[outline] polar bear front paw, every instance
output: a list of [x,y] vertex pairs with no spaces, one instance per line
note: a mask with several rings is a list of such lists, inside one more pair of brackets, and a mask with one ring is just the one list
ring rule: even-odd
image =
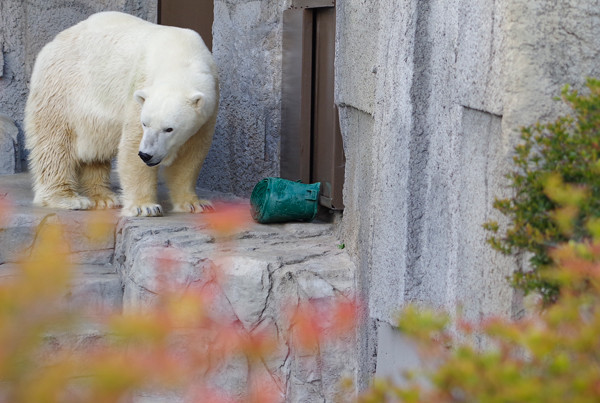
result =
[[197,213],[201,213],[214,210],[212,203],[208,200],[204,199],[198,199],[184,202],[174,203],[172,211],[174,212]]
[[137,217],[156,217],[163,216],[163,209],[161,205],[153,203],[149,203],[147,204],[143,204],[126,207],[122,210],[122,215],[126,216]]

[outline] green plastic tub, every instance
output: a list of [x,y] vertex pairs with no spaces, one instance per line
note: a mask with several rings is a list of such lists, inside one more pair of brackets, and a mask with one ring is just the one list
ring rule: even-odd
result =
[[317,213],[320,188],[320,182],[312,184],[305,184],[284,179],[271,177],[261,180],[254,188],[250,199],[252,216],[258,223],[277,223],[291,221],[309,221],[313,220]]

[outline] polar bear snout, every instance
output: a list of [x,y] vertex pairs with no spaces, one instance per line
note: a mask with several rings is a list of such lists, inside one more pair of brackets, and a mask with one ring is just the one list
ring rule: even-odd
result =
[[148,154],[141,151],[138,154],[142,161],[146,163],[150,161],[151,160],[153,156]]
[[152,161],[154,156],[152,155],[150,155],[141,151],[139,151],[138,155],[146,165],[151,166],[153,166],[157,165],[162,161],[160,160],[156,161]]

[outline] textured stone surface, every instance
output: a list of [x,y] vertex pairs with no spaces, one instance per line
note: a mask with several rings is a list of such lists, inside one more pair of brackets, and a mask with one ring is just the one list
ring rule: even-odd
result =
[[[10,117],[4,114],[0,113],[0,174],[12,174],[16,172],[18,167],[17,162],[18,160],[20,163],[18,156],[18,135],[19,131],[14,122]],[[2,63],[1,58],[0,63]]]
[[[184,289],[192,287],[205,288],[209,286],[214,299],[208,313],[215,319],[229,323],[240,323],[244,331],[253,332],[270,329],[283,337],[281,349],[262,369],[280,382],[282,395],[290,401],[332,401],[339,390],[339,382],[342,376],[353,377],[355,369],[354,334],[322,347],[315,354],[301,355],[291,350],[289,337],[293,324],[286,322],[281,309],[311,300],[325,300],[332,296],[354,296],[354,265],[345,251],[336,248],[338,243],[329,224],[305,224],[257,225],[239,234],[231,244],[219,246],[212,237],[205,232],[202,220],[191,222],[180,217],[167,217],[159,220],[135,219],[122,219],[117,230],[115,261],[123,278],[124,290],[124,311],[147,309],[164,290],[166,284]],[[240,395],[244,390],[248,370],[246,361],[233,360],[224,364],[212,381],[234,396]]]
[[406,384],[406,380],[403,375],[405,372],[418,370],[421,364],[421,359],[418,353],[418,347],[414,341],[405,335],[396,328],[386,322],[377,322],[377,343],[378,347],[377,362],[377,370],[378,376],[392,380],[400,385]]
[[511,2],[487,1],[461,1],[452,3],[457,7],[456,12],[451,14],[457,26],[453,28],[456,42],[454,46],[455,56],[455,74],[452,86],[456,102],[463,106],[482,111],[486,111],[496,115],[502,115],[505,86],[505,77],[502,73],[504,62],[504,48],[505,38],[503,5]]
[[[63,241],[69,245],[70,258],[72,262],[80,264],[89,264],[102,265],[111,263],[114,251],[114,234],[111,230],[97,238],[89,236],[89,229],[93,222],[104,222],[100,225],[110,227],[116,224],[118,218],[115,214],[98,216],[80,211],[66,212],[47,209],[16,206],[12,211],[8,209],[6,222],[2,223],[2,228],[0,232],[0,264],[5,263],[16,262],[20,257],[28,256],[37,245],[39,234],[46,226],[61,225]],[[3,187],[4,190],[10,192],[10,187]],[[26,174],[19,174],[24,178]]]
[[[340,120],[346,156],[345,209],[340,235],[358,264],[357,284],[369,306],[359,341],[361,387],[367,385],[371,371],[388,375],[390,370],[377,367],[385,362],[377,357],[394,349],[394,339],[381,331],[394,322],[394,313],[409,301],[454,310],[459,307],[470,320],[491,314],[513,315],[516,301],[504,278],[515,266],[514,262],[495,253],[485,243],[486,234],[480,225],[488,219],[499,219],[492,205],[494,197],[507,194],[503,177],[509,167],[512,147],[518,140],[518,126],[555,117],[562,109],[554,99],[566,82],[580,88],[586,76],[600,75],[599,19],[599,1],[588,2],[500,1],[433,0],[421,1],[382,0],[375,9],[361,0],[337,2],[336,101],[340,108]],[[365,26],[378,31],[377,38],[365,31]],[[386,345],[377,346],[377,340],[386,340]]]
[[[152,306],[167,287],[176,291],[194,288],[210,291],[213,298],[208,313],[212,319],[239,326],[239,332],[268,332],[277,336],[280,342],[276,352],[267,360],[252,365],[252,374],[267,374],[277,383],[283,401],[334,401],[339,390],[341,377],[353,377],[356,370],[355,337],[354,333],[320,346],[318,351],[302,353],[292,348],[293,324],[286,319],[285,310],[312,301],[321,301],[323,310],[327,309],[326,301],[332,296],[354,297],[354,264],[345,250],[340,250],[331,223],[299,223],[268,225],[254,225],[239,234],[230,243],[218,243],[207,229],[203,215],[174,214],[158,218],[121,218],[111,215],[105,216],[107,226],[116,226],[115,233],[97,243],[90,243],[84,234],[93,211],[61,211],[31,207],[30,180],[26,174],[0,176],[0,186],[6,198],[12,200],[12,219],[2,223],[0,230],[0,280],[15,276],[15,260],[36,247],[39,235],[47,226],[61,223],[66,230],[64,238],[74,241],[70,247],[72,258],[80,264],[75,266],[76,275],[64,299],[68,306],[82,308],[90,315],[108,311],[142,312]],[[245,357],[234,357],[221,363],[212,374],[209,383],[235,397],[242,398],[249,381],[250,365]],[[85,327],[68,334],[52,334],[47,336],[49,357],[55,351],[69,349],[75,350],[103,344],[105,334],[101,328]],[[181,393],[160,391],[144,391],[134,397],[136,402],[182,401]],[[209,349],[219,335],[206,333],[203,340],[193,339],[202,348]],[[173,338],[183,351],[190,341],[186,328]],[[216,199],[236,199],[232,196],[199,190],[200,194]],[[165,192],[161,186],[158,197],[165,198]]]
[[116,272],[112,265],[84,265],[78,267],[66,298],[68,304],[78,309],[82,309],[89,314],[97,314],[120,313],[123,305],[123,294],[120,277]]
[[[73,268],[73,277],[68,288],[64,293],[63,302],[67,308],[83,312],[87,316],[93,316],[111,313],[121,313],[123,292],[122,291],[120,278],[112,265],[78,265]],[[20,275],[20,268],[15,264],[7,263],[0,266],[0,281],[9,281],[16,276]]]
[[0,249],[0,264],[15,262],[20,258],[29,254],[30,249],[34,242],[37,227],[46,215],[42,214],[13,213],[3,224],[0,233],[0,245],[3,245]]
[[[28,256],[37,244],[39,232],[49,225],[61,225],[63,229],[63,240],[69,244],[70,258],[74,263],[103,265],[111,263],[114,250],[114,233],[109,231],[103,236],[97,239],[90,238],[87,230],[91,221],[89,219],[90,215],[83,212],[71,212],[67,215],[65,212],[39,208],[30,208],[18,206],[12,211],[8,211],[7,218],[0,231],[0,264],[14,262],[24,256]],[[117,217],[113,215],[100,217],[107,222],[103,224],[109,226],[116,224]]]
[[215,21],[213,27],[213,54],[219,68],[221,96],[220,110],[213,144],[201,173],[199,182],[201,186],[248,197],[254,185],[261,179],[268,176],[277,176],[279,172],[279,152],[281,92],[281,63],[282,11],[289,5],[290,0],[221,1],[217,0],[214,5]]
[[[28,83],[37,54],[46,43],[52,40],[56,34],[82,20],[96,12],[110,10],[123,11],[151,21],[156,21],[157,0],[78,0],[66,2],[57,0],[35,1],[9,0],[1,0],[0,5],[0,48],[3,72],[0,76],[0,110],[13,118],[20,129],[18,143],[20,148],[24,148],[22,125],[24,108],[28,91]],[[20,169],[19,160],[16,169]],[[24,160],[21,166],[25,167]]]
[[342,85],[341,81],[336,81],[336,102],[340,105],[351,105],[355,108],[373,115],[375,104],[375,91],[377,83],[378,63],[377,54],[379,35],[379,8],[377,3],[369,0],[348,0],[339,2],[336,14],[338,29],[336,33],[336,62],[335,66],[337,75],[343,75],[345,80],[353,83],[353,85]]
[[566,84],[570,84],[580,89],[586,77],[600,77],[600,59],[598,37],[600,33],[600,0],[593,0],[585,2],[569,1],[555,3],[549,3],[542,0],[524,1],[513,0],[505,4],[501,1],[504,18],[503,28],[505,35],[504,74],[506,78],[505,109],[503,124],[503,131],[510,130],[522,125],[530,124],[537,119],[549,120],[565,110],[563,106],[553,100],[560,92],[561,87]]
[[222,267],[224,276],[222,286],[224,295],[231,304],[235,317],[239,319],[247,330],[251,330],[256,327],[261,319],[266,306],[272,284],[270,280],[269,263],[266,261],[244,256],[235,256],[226,260],[226,265]]

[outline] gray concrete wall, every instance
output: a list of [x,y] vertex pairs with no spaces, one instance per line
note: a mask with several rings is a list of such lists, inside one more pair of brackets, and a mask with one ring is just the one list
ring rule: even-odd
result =
[[208,188],[248,196],[256,183],[263,177],[279,175],[279,147],[281,124],[281,65],[282,13],[290,4],[292,0],[253,0],[225,1],[215,0],[215,21],[213,25],[213,54],[219,67],[221,98],[220,110],[212,147],[200,175],[199,184]]
[[[79,0],[73,1],[51,0],[0,0],[0,112],[5,114],[15,121],[19,129],[18,144],[18,151],[22,151],[23,139],[22,123],[25,103],[28,92],[28,83],[36,56],[41,49],[47,42],[51,41],[56,34],[84,19],[95,12],[111,10],[123,11],[151,21],[156,21],[157,13],[157,0]],[[25,161],[22,161],[21,167],[25,168]],[[15,169],[20,170],[19,163]]]
[[486,234],[480,225],[490,218],[499,219],[492,207],[493,198],[506,193],[503,176],[510,166],[512,147],[518,139],[517,127],[556,116],[562,109],[553,99],[566,82],[580,88],[586,76],[600,75],[600,42],[593,40],[600,34],[599,1],[585,2],[506,1],[484,0],[382,0],[376,3],[363,0],[337,2],[336,100],[340,108],[340,119],[347,161],[344,199],[346,207],[340,233],[359,267],[358,284],[368,308],[359,348],[361,359],[359,378],[364,387],[372,371],[389,376],[393,364],[403,360],[402,353],[396,360],[380,359],[384,353],[407,350],[390,331],[396,311],[410,301],[455,311],[460,307],[467,318],[477,319],[488,314],[513,315],[519,305],[505,279],[516,263],[492,251],[485,243]]

